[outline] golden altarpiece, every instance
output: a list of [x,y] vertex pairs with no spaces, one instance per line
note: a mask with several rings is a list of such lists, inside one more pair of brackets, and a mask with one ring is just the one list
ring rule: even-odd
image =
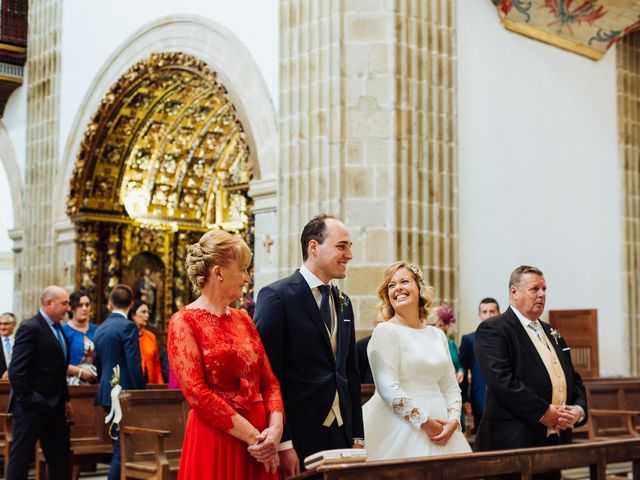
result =
[[189,302],[192,296],[184,265],[187,246],[196,241],[209,228],[220,228],[241,233],[251,246],[253,237],[248,190],[252,170],[248,147],[242,125],[224,87],[210,68],[194,57],[180,53],[161,53],[134,65],[107,93],[87,129],[72,176],[67,212],[75,225],[77,248],[76,286],[90,292],[95,304],[95,318],[98,322],[106,316],[108,295],[113,286],[121,282],[132,286],[137,297],[148,303],[151,311],[150,325],[163,342],[167,322],[173,312]]

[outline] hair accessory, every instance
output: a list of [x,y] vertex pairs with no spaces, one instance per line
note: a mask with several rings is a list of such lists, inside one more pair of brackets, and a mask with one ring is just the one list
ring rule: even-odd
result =
[[413,273],[416,277],[418,281],[421,285],[424,285],[424,276],[421,270],[417,267],[411,264],[407,264],[407,268],[409,268]]
[[449,325],[455,323],[456,319],[454,313],[450,304],[446,302],[442,302],[441,306],[439,307],[437,312],[438,316],[443,322],[445,325]]

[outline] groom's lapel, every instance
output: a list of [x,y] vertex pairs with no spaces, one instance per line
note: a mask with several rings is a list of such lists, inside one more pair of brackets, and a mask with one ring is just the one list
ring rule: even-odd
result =
[[318,306],[309,286],[302,275],[298,271],[292,283],[292,287],[296,296],[300,301],[304,308],[308,316],[318,329],[325,345],[331,352],[331,346],[325,325],[321,318]]

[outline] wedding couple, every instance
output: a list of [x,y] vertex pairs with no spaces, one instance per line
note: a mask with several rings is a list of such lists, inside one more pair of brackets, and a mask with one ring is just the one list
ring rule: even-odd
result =
[[261,289],[256,302],[255,321],[273,370],[280,383],[286,420],[280,446],[280,474],[283,479],[298,473],[305,457],[322,450],[363,446],[365,436],[368,459],[400,458],[471,451],[459,428],[461,394],[454,373],[446,338],[440,330],[422,325],[433,294],[417,267],[401,262],[394,263],[387,270],[378,292],[381,311],[386,321],[375,330],[369,345],[369,355],[376,385],[376,394],[364,408],[364,425],[357,363],[353,309],[348,297],[331,284],[332,280],[345,278],[347,265],[352,258],[352,241],[346,226],[334,217],[323,215],[313,218],[305,227],[300,237],[304,264],[292,275]]
[[[286,422],[280,448],[280,476],[285,478],[299,472],[299,462],[312,453],[333,448],[360,447],[364,433],[368,460],[377,460],[470,452],[470,448],[459,427],[461,396],[445,336],[440,330],[423,324],[434,293],[418,267],[398,261],[388,267],[378,291],[379,308],[385,321],[375,329],[369,342],[368,353],[377,391],[361,411],[353,311],[349,298],[335,287],[329,287],[330,296],[322,293],[332,280],[345,278],[347,265],[352,258],[352,241],[346,226],[334,217],[323,215],[314,218],[305,226],[301,238],[304,265],[291,276],[263,288],[257,297],[255,320],[273,369],[281,384]],[[532,292],[529,283],[543,279],[541,271],[519,267],[510,282],[510,308],[501,316],[483,326],[496,328],[478,333],[484,358],[480,360],[486,382],[489,406],[478,435],[478,450],[521,448],[569,442],[571,428],[586,421],[586,402],[582,382],[574,369],[564,340],[550,342],[551,353],[560,357],[566,394],[561,398],[565,406],[557,407],[557,380],[543,370],[531,371],[544,363],[534,355],[537,351],[520,323],[512,321],[513,311],[518,310],[531,319],[539,318],[544,308],[544,293]],[[549,335],[549,327],[544,323],[543,334]],[[549,431],[560,432],[549,437]]]

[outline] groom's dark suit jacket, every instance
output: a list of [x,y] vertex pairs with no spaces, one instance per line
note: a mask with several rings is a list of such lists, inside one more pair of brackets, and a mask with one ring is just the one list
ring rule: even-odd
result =
[[322,434],[323,423],[332,406],[337,388],[339,393],[340,405],[347,445],[351,445],[353,437],[364,437],[360,399],[360,383],[357,361],[353,310],[349,298],[334,287],[332,291],[337,319],[337,354],[335,358],[331,349],[329,337],[320,316],[319,308],[309,286],[300,272],[296,271],[293,275],[262,288],[257,298],[254,318],[273,370],[280,382],[285,409],[285,426],[281,442],[292,440],[301,462],[311,453],[336,447],[319,440],[327,436]]
[[[539,422],[552,400],[552,386],[550,377],[541,358],[527,333],[513,310],[509,308],[500,316],[481,322],[476,332],[475,346],[476,356],[487,387],[487,394],[484,414],[475,438],[474,447],[476,451],[497,450],[543,446],[551,442],[547,438],[547,428]],[[585,417],[581,424],[586,423],[587,413],[586,393],[581,378],[572,365],[569,349],[562,338],[554,339],[547,323],[540,322],[559,359],[566,378],[567,396],[566,405],[579,405],[584,409]],[[560,443],[571,443],[571,429],[560,431]]]

